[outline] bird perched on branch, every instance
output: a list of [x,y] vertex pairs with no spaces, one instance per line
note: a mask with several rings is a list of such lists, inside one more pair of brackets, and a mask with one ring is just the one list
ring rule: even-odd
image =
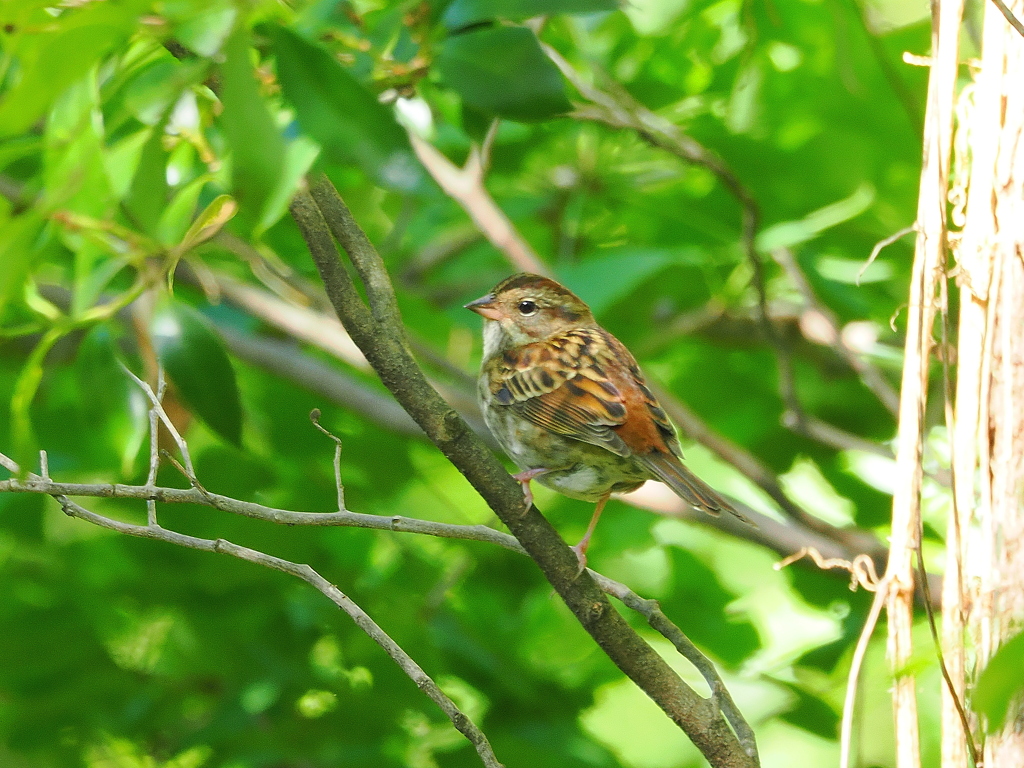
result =
[[486,423],[503,449],[522,471],[513,476],[522,484],[527,505],[532,504],[532,479],[567,496],[597,503],[583,539],[573,548],[583,570],[586,563],[586,550],[605,504],[612,493],[633,491],[650,478],[663,481],[688,505],[715,516],[724,510],[749,523],[731,505],[681,463],[682,454],[672,424],[647,385],[633,356],[620,341],[597,324],[588,306],[568,289],[553,280],[533,274],[517,274],[499,283],[491,292],[465,306],[483,317],[484,352],[478,394]]

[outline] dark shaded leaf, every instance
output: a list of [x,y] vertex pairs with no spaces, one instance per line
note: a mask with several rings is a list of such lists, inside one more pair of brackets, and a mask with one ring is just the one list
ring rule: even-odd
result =
[[544,54],[535,35],[525,27],[491,27],[449,37],[443,44],[436,61],[445,82],[460,94],[466,103],[489,114],[524,122],[541,121],[566,112],[572,107],[566,97],[564,80],[555,66]]
[[796,703],[792,708],[780,715],[781,719],[826,739],[835,739],[837,734],[837,725],[839,721],[839,716],[832,707],[820,698],[809,693],[798,686],[777,680],[796,696]]
[[355,162],[380,183],[389,187],[406,190],[414,188],[422,177],[404,132],[387,109],[324,49],[308,42],[289,30],[276,26],[269,29],[277,56],[278,76],[285,98],[295,107],[298,122],[303,132],[320,144],[329,159],[340,164]]
[[155,313],[152,323],[152,336],[161,363],[182,399],[198,417],[220,436],[237,446],[241,441],[242,411],[234,370],[223,346],[202,316],[190,306],[170,300]]
[[453,29],[462,27],[482,21],[499,18],[511,21],[521,21],[535,16],[560,14],[564,13],[573,14],[616,10],[620,4],[616,0],[456,0],[447,7],[442,19],[446,26]]
[[661,601],[664,612],[673,618],[692,641],[729,664],[738,664],[759,646],[757,630],[748,621],[730,619],[725,612],[727,607],[736,597],[722,587],[714,571],[689,552],[677,547],[671,547],[667,550],[672,566],[674,588],[672,593]]

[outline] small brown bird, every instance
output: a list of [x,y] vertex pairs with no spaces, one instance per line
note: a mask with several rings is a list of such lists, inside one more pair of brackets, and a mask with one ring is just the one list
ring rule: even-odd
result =
[[574,547],[582,571],[586,563],[586,549],[605,503],[613,492],[633,491],[649,479],[663,480],[687,504],[714,516],[725,510],[744,520],[722,497],[685,467],[673,426],[649,389],[633,356],[621,342],[597,324],[588,306],[572,292],[551,279],[531,274],[519,274],[502,281],[488,294],[465,306],[484,317],[484,353],[478,393],[486,423],[503,449],[523,471],[513,476],[522,483],[528,507],[532,502],[531,479],[570,497],[597,503],[584,538]]

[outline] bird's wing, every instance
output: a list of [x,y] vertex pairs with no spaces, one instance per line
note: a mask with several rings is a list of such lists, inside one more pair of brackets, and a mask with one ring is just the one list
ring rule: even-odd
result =
[[[546,340],[512,350],[492,359],[490,371],[490,387],[496,403],[513,409],[518,415],[554,433],[603,447],[621,456],[628,456],[647,448],[639,442],[635,422],[658,425],[674,441],[674,434],[666,416],[646,387],[634,360],[622,344],[601,328],[585,328],[571,331]],[[651,414],[651,419],[626,419],[630,410],[638,407]],[[659,441],[664,447],[665,437]]]
[[725,509],[742,520],[749,522],[717,493],[682,464],[682,454],[672,425],[657,399],[647,386],[636,361],[622,343],[599,327],[574,330],[544,341],[524,346],[495,357],[489,362],[490,389],[496,403],[514,410],[518,415],[554,433],[600,446],[618,455],[631,457],[674,490],[688,504],[715,516]]

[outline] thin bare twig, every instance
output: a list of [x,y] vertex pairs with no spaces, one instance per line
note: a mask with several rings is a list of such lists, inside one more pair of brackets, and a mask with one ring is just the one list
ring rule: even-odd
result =
[[860,634],[851,661],[851,665],[848,675],[840,731],[840,757],[839,768],[849,768],[852,754],[853,724],[860,673],[870,640],[887,597],[887,579],[879,579],[872,559],[860,555],[851,561],[834,558],[825,558],[815,548],[806,548],[775,564],[774,569],[779,570],[806,556],[811,558],[820,569],[842,569],[851,573],[850,589],[855,590],[860,587],[876,593]]
[[848,676],[840,732],[840,761],[839,768],[850,768],[852,746],[853,724],[860,673],[869,643],[886,600],[889,589],[887,577],[883,577],[876,586],[875,596],[856,645],[851,661],[851,666]]
[[[149,407],[149,467],[145,486],[155,486],[159,469],[160,458],[159,439],[159,414],[154,406]],[[157,378],[156,401],[162,403],[166,390],[166,381],[162,365],[157,367]],[[147,524],[154,527],[158,524],[156,512],[156,501],[149,498],[146,502],[147,512]]]
[[714,699],[733,728],[745,751],[752,757],[757,758],[756,738],[752,729],[743,717],[724,684],[714,665],[663,612],[657,600],[642,598],[623,585],[591,570],[591,575],[603,590],[647,618],[649,625],[669,640],[680,654],[693,664],[703,676],[711,691]]
[[1020,34],[1024,37],[1024,22],[1017,18],[1002,0],[992,0],[993,3],[1004,17],[1009,25],[1016,30]]
[[817,549],[811,547],[804,547],[799,551],[775,564],[774,569],[779,570],[805,557],[810,557],[821,570],[842,569],[847,571],[851,574],[850,585],[851,591],[855,591],[859,586],[871,591],[876,590],[879,579],[873,560],[865,555],[859,555],[851,561],[838,558],[824,558]]
[[205,494],[205,490],[198,481],[187,444],[162,406],[162,395],[158,396],[153,390],[150,385],[138,377],[122,362],[118,361],[122,369],[146,395],[150,402],[152,411],[156,413],[180,451],[184,465],[181,469],[182,473],[196,489]]
[[[41,454],[42,476],[30,473],[24,482],[15,479],[0,482],[0,491],[34,491],[52,496],[67,515],[122,534],[164,542],[196,550],[226,554],[298,577],[318,590],[339,607],[398,664],[399,668],[442,710],[456,728],[472,743],[486,768],[503,768],[503,764],[498,761],[485,735],[455,704],[424,671],[360,606],[308,565],[289,561],[221,539],[203,539],[179,533],[154,524],[137,525],[120,521],[97,514],[72,501],[62,490],[71,490],[71,485],[54,483],[47,475],[45,451]],[[160,500],[167,490],[148,485],[132,487],[149,501]],[[213,495],[194,487],[185,492],[197,495],[196,503],[217,506],[213,501]],[[0,464],[16,475],[19,471],[18,464],[0,453]],[[36,483],[44,483],[43,487],[31,488]],[[105,492],[95,496],[108,496]],[[118,486],[110,485],[107,490]]]
[[896,486],[894,490],[889,560],[883,580],[888,620],[887,658],[894,675],[892,694],[896,733],[896,768],[920,768],[919,728],[915,677],[908,665],[913,653],[913,608],[915,580],[912,558],[919,541],[923,443],[937,287],[944,275],[947,224],[946,210],[956,82],[959,68],[958,52],[963,0],[946,0],[933,3],[932,48],[933,59],[929,77],[922,165],[916,221],[918,228],[910,287],[897,439]]
[[907,235],[918,231],[917,223],[899,230],[891,235],[877,242],[870,253],[868,258],[859,271],[857,277],[857,284],[859,285],[862,276],[875,260],[883,249],[893,244]]
[[336,436],[320,424],[321,412],[319,409],[314,409],[310,415],[311,422],[319,431],[333,441],[335,445],[333,463],[337,493],[338,512],[346,511],[344,496],[344,491],[341,474],[341,467],[342,443],[341,439]]
[[[921,579],[930,631],[949,699],[957,713],[965,744],[975,767],[979,767],[979,755],[964,703],[962,646],[960,650],[960,658],[955,657],[950,661],[954,668],[952,675],[947,663],[930,598],[930,587],[926,576],[923,550],[924,526],[923,518],[919,517],[917,553],[918,572]],[[953,553],[953,562],[947,564],[945,576],[955,584],[958,592],[962,589],[962,564],[960,554],[961,535],[956,472],[952,472],[950,480],[951,494],[950,525],[946,535],[950,539],[946,554]],[[949,355],[942,354],[943,387],[943,408],[947,434],[954,436],[956,422],[953,410],[954,405]],[[949,343],[949,307],[948,280],[941,280],[940,285],[941,316],[940,322],[942,344],[945,349]],[[958,447],[952,439],[950,445],[952,467],[956,467]],[[963,622],[956,621],[953,628],[943,627],[944,631],[951,631]],[[958,608],[962,598],[958,596],[954,609]],[[947,606],[942,606],[945,615]],[[955,682],[953,674],[958,675]],[[944,739],[951,738],[944,734]]]

